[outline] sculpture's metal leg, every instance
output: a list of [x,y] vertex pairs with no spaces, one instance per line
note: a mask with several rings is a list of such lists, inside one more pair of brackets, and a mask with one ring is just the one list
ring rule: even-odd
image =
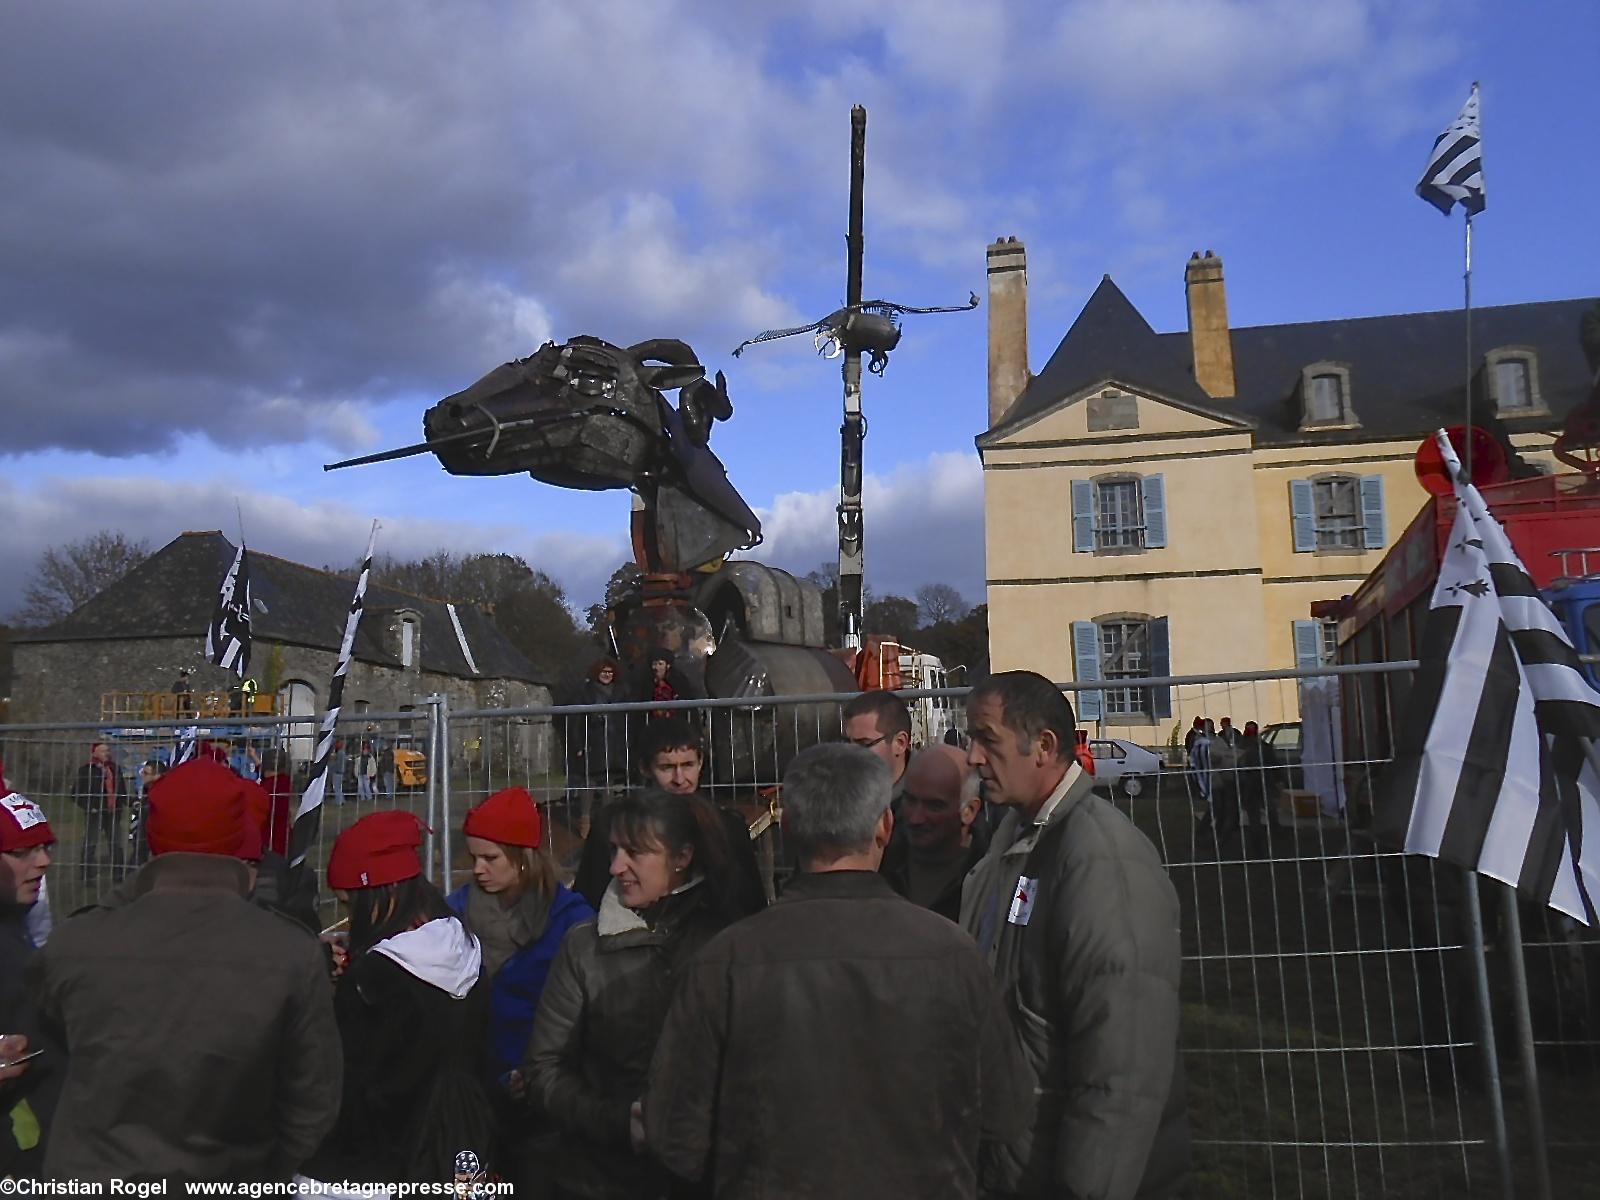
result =
[[[848,648],[860,647],[864,566],[864,530],[861,498],[864,426],[861,407],[861,351],[847,349],[842,370],[844,387],[844,421],[842,426],[841,497],[838,509],[839,537],[838,580],[839,624],[842,645]],[[849,225],[847,244],[847,306],[861,304],[863,248],[864,162],[866,110],[859,105],[852,108],[851,179]]]

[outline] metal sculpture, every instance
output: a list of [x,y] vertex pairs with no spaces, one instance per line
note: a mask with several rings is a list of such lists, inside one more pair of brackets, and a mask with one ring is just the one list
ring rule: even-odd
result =
[[[424,416],[425,442],[328,465],[327,470],[391,460],[432,452],[451,474],[491,476],[524,472],[553,486],[586,490],[631,489],[641,497],[643,520],[636,522],[636,549],[646,572],[684,572],[713,562],[734,550],[751,548],[761,541],[761,523],[728,479],[725,468],[708,446],[713,423],[730,419],[733,409],[722,372],[709,381],[692,348],[676,339],[658,339],[623,348],[593,337],[578,336],[563,344],[547,343],[531,356],[501,365],[470,386],[434,404]],[[675,407],[662,393],[678,391]]]
[[867,371],[882,376],[888,364],[888,354],[898,345],[902,332],[899,318],[905,314],[931,314],[969,311],[979,304],[977,293],[969,293],[969,303],[963,305],[915,307],[884,300],[873,300],[845,306],[810,324],[765,331],[746,340],[733,350],[733,357],[740,357],[744,349],[751,345],[812,332],[818,353],[825,358],[832,359],[843,353],[864,353],[868,355]]

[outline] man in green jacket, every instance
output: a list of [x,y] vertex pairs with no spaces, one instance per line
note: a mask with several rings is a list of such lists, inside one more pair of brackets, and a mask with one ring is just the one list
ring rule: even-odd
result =
[[1189,1137],[1178,1048],[1180,956],[1178,897],[1153,846],[1113,805],[1091,792],[1093,780],[1075,761],[1075,717],[1056,685],[1032,671],[1000,673],[968,696],[969,763],[982,778],[986,799],[1009,808],[987,854],[964,881],[960,920],[991,964],[1038,1082],[1038,1106],[1029,1144],[1011,1160],[1002,1193],[1022,1197],[1093,1197],[1097,1200],[1160,1200],[1180,1194],[1189,1170]]

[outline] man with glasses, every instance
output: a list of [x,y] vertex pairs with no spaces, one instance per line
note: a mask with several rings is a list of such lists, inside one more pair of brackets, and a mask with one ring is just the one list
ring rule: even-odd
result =
[[898,817],[910,752],[912,725],[909,709],[900,697],[890,691],[870,691],[857,696],[846,705],[842,713],[845,739],[855,745],[872,752],[889,766],[893,782],[892,809]]

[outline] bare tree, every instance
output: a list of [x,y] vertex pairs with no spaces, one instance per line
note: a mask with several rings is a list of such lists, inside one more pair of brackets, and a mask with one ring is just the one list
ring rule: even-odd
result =
[[13,616],[14,623],[23,627],[41,627],[60,620],[123,576],[150,556],[150,546],[146,540],[131,540],[119,531],[102,530],[88,536],[44,551],[35,564],[33,576],[23,593],[23,603]]
[[971,606],[952,585],[945,583],[929,583],[918,588],[915,595],[923,626],[932,626],[948,621],[959,621],[971,611]]

